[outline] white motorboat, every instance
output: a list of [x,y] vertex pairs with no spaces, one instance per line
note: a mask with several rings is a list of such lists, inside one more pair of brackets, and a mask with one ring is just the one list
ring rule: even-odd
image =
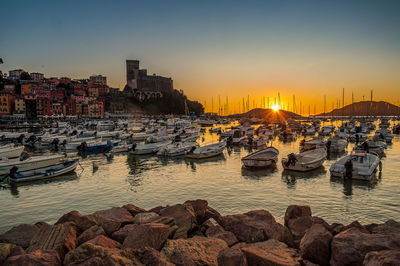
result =
[[75,170],[79,163],[79,159],[67,159],[63,161],[56,164],[45,167],[38,168],[27,170],[21,171],[17,171],[10,176],[9,180],[16,183],[32,181],[51,178],[65,174],[71,172]]
[[[56,164],[60,162],[64,157],[63,155],[45,155],[41,156],[36,156],[25,158],[9,159],[5,159],[0,161],[0,176],[3,176],[9,174],[11,168],[16,167],[18,172],[19,171],[23,171],[41,168]],[[25,154],[27,153],[22,153]]]
[[133,147],[133,144],[129,144],[126,142],[122,142],[117,145],[118,146],[113,147],[112,151],[115,153],[122,152],[126,152],[130,151]]
[[161,148],[171,143],[171,140],[166,140],[168,141],[154,143],[138,144],[136,146],[134,145],[132,149],[133,149],[132,153],[135,154],[140,155],[157,153]]
[[148,138],[150,135],[145,132],[136,132],[138,133],[133,133],[133,135],[131,137],[132,141],[142,141]]
[[348,178],[353,179],[370,181],[374,177],[378,167],[381,167],[381,163],[379,157],[373,154],[367,153],[365,152],[353,151],[352,154],[344,156],[334,163],[330,168],[330,172],[332,177]]
[[11,159],[12,158],[18,158],[24,150],[24,146],[16,146],[13,144],[8,144],[10,145],[5,145],[0,147],[0,161],[4,159],[1,158]]
[[157,153],[157,155],[165,156],[169,157],[180,156],[185,155],[194,149],[198,145],[194,142],[178,142],[170,144],[169,144],[161,148]]
[[241,131],[239,130],[235,130],[234,135],[233,133],[232,144],[235,145],[239,145],[244,143],[247,139],[247,137],[243,135]]
[[327,136],[331,135],[334,131],[335,130],[335,126],[331,125],[327,125],[327,126],[322,127],[319,133],[320,136]]
[[315,149],[299,153],[300,154],[294,154],[292,153],[288,155],[288,158],[282,158],[282,165],[284,169],[289,170],[304,172],[309,171],[316,169],[322,165],[326,159],[327,153],[325,148],[319,148]]
[[326,144],[327,149],[328,153],[341,153],[345,152],[346,149],[348,144],[347,140],[344,139],[337,136],[336,136],[329,138]]
[[369,153],[373,153],[378,154],[379,157],[383,157],[384,156],[384,152],[387,146],[385,142],[381,141],[378,141],[368,140],[354,147],[353,150],[358,151],[363,151]]
[[187,158],[197,159],[201,159],[213,157],[222,154],[226,146],[226,141],[222,141],[222,142],[217,143],[204,146],[200,147],[198,147],[191,152],[186,155]]
[[244,167],[253,168],[264,168],[269,167],[273,165],[275,165],[278,160],[278,156],[279,152],[276,148],[272,147],[267,147],[267,148],[251,153],[241,159]]

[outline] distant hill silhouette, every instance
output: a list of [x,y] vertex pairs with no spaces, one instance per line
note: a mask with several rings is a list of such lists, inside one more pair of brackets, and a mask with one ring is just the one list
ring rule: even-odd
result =
[[387,102],[382,101],[376,102],[378,101],[361,101],[348,105],[344,106],[343,108],[335,109],[330,112],[326,113],[322,113],[316,116],[395,116],[400,115],[400,107]]
[[292,112],[283,110],[275,111],[272,109],[255,108],[245,113],[230,115],[227,117],[234,118],[255,118],[264,119],[268,118],[272,120],[279,119],[284,119],[284,120],[288,119],[292,119],[301,118],[301,116]]

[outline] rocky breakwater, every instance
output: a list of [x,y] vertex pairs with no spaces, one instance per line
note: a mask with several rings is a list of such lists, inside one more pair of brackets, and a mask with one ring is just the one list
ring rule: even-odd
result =
[[53,226],[43,222],[19,225],[0,235],[0,264],[5,265],[220,265],[224,266],[237,265],[400,265],[400,223],[390,220],[383,224],[362,225],[356,221],[348,225],[336,224],[329,224],[319,217],[312,216],[311,207],[292,205],[287,208],[283,226],[266,210],[256,210],[241,214],[222,216],[204,200],[195,200],[171,206],[160,206],[149,210],[145,210],[131,204],[99,211],[88,215],[83,215],[76,210],[63,215]]

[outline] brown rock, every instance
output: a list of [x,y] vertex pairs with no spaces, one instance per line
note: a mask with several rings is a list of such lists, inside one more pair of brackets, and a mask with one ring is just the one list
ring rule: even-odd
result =
[[138,213],[134,218],[134,223],[139,224],[140,224],[144,223],[149,222],[150,219],[155,218],[160,216],[157,213],[153,212],[144,212],[142,213]]
[[173,238],[173,237],[175,233],[179,227],[177,226],[174,218],[173,217],[163,216],[158,216],[156,217],[151,218],[145,222],[148,223],[157,223],[164,224],[169,226],[169,238]]
[[122,244],[129,233],[137,228],[137,225],[135,224],[128,224],[121,228],[117,231],[112,234],[112,239],[113,239],[121,243]]
[[173,237],[174,239],[183,238],[187,238],[188,234],[195,228],[196,224],[196,217],[193,208],[191,204],[175,204],[177,205],[170,206],[163,209],[159,212],[159,216],[168,216],[174,218],[175,222],[178,227]]
[[99,216],[100,217],[99,221],[101,225],[107,234],[110,235],[114,232],[118,230],[121,226],[134,222],[134,217],[131,215],[127,209],[120,207],[114,207],[112,208],[96,212],[94,214]]
[[312,223],[315,224],[320,224],[324,226],[329,232],[333,233],[332,227],[323,219],[319,217],[313,216],[312,219]]
[[240,249],[249,245],[245,242],[240,242],[236,244],[231,247],[232,248],[236,249]]
[[196,200],[189,200],[184,203],[185,204],[191,204],[193,208],[198,224],[202,224],[205,220],[205,216],[208,205],[208,203],[206,200],[198,199]]
[[160,211],[166,207],[164,206],[158,206],[156,207],[155,207],[149,210],[148,212],[153,212],[159,214]]
[[356,228],[351,228],[334,236],[331,245],[331,257],[330,264],[334,266],[345,265],[361,265],[365,256],[368,252],[374,251],[387,250],[400,249],[400,234],[373,234],[365,233]]
[[6,260],[3,266],[9,266],[13,265],[18,266],[22,265],[37,266],[41,265],[42,266],[54,266],[61,265],[61,260],[58,254],[55,250],[36,250],[28,254],[19,255],[10,257]]
[[238,240],[234,234],[232,232],[224,230],[224,228],[217,223],[213,218],[209,218],[204,224],[203,222],[203,227],[206,228],[204,234],[208,237],[213,237],[221,239],[227,242],[228,246],[231,246],[238,242]]
[[101,246],[107,248],[114,249],[116,248],[121,249],[122,247],[122,245],[118,242],[107,237],[103,235],[100,235],[86,242],[87,243],[88,243]]
[[69,252],[65,257],[64,261],[64,265],[78,265],[82,266],[87,265],[105,266],[112,265],[144,265],[134,257],[129,251],[117,249],[113,249],[105,248],[101,246],[88,243],[85,243],[77,248]]
[[338,234],[338,233],[342,232],[342,230],[344,226],[343,224],[338,223],[334,223],[330,225],[332,226],[331,227],[334,235]]
[[63,224],[68,222],[72,222],[76,224],[76,225],[82,232],[88,229],[93,226],[98,224],[97,219],[96,221],[96,216],[90,215],[83,215],[81,214],[77,211],[72,211],[68,213],[63,215],[55,224]]
[[101,226],[95,225],[91,227],[83,232],[77,239],[77,246],[81,245],[81,244],[90,240],[100,235],[105,235],[105,231],[104,230]]
[[219,253],[217,260],[218,260],[218,265],[221,266],[247,266],[247,262],[246,258],[243,253],[240,249],[226,248]]
[[264,241],[270,239],[275,239],[286,243],[293,247],[293,240],[291,235],[288,229],[275,221],[275,219],[268,211],[262,210],[257,210],[242,214],[224,216],[220,217],[219,221],[225,230],[233,232],[239,241],[250,243],[259,242]]
[[147,211],[143,209],[132,204],[127,204],[121,207],[124,208],[129,211],[130,214],[134,217],[136,214],[145,212]]
[[298,247],[302,238],[308,229],[312,226],[313,222],[313,220],[311,216],[303,216],[295,218],[289,220],[287,226],[292,234],[294,241],[296,247]]
[[209,206],[208,205],[205,211],[205,215],[203,220],[205,221],[211,218],[215,219],[217,222],[218,220],[221,216],[221,214],[217,211],[211,207]]
[[26,248],[28,247],[30,242],[32,238],[39,230],[37,226],[29,224],[22,224],[12,228],[6,232],[2,234],[0,234],[0,242],[6,243],[10,243]]
[[246,247],[242,248],[243,253],[245,254],[247,261],[249,265],[293,265],[300,266],[301,258],[296,249],[289,248],[286,244],[273,239],[268,240],[268,241],[250,244]]
[[167,240],[161,252],[168,260],[177,265],[217,265],[217,258],[220,251],[227,247],[226,242],[220,239],[195,236],[194,238],[185,239]]
[[284,217],[285,226],[287,226],[290,219],[292,219],[304,216],[310,216],[312,215],[310,206],[304,205],[290,205],[287,209],[285,213],[285,219]]
[[145,265],[160,266],[173,266],[174,264],[170,262],[165,258],[161,255],[161,253],[154,249],[149,247],[144,247],[146,248],[136,249],[132,250],[133,254]]
[[301,241],[300,246],[301,254],[303,258],[320,265],[329,265],[330,253],[330,245],[333,235],[321,224],[313,224],[310,228],[305,234]]
[[389,220],[382,224],[372,224],[365,226],[368,231],[372,233],[379,233],[383,234],[388,233],[400,233],[400,222],[396,222],[395,220]]
[[368,230],[357,221],[353,221],[353,222],[346,226],[343,226],[341,229],[342,232],[345,231],[350,228],[356,228],[360,230],[362,232],[367,233],[371,233]]
[[21,247],[20,246],[16,246],[12,248],[10,254],[10,256],[14,256],[21,255],[25,254],[25,250]]
[[14,244],[4,243],[0,243],[0,265],[2,265],[5,260],[9,257],[13,248],[16,247]]
[[162,248],[169,235],[169,226],[162,224],[150,223],[145,224],[140,225],[134,224],[135,227],[131,229],[128,235],[125,239],[123,243],[123,248],[131,248],[135,249],[145,247],[150,247],[159,250]]
[[374,251],[367,253],[364,259],[363,264],[363,265],[368,266],[396,266],[400,265],[400,250],[385,250],[381,251]]
[[43,226],[35,235],[32,239],[29,247],[26,252],[31,252],[37,250],[56,250],[61,259],[63,259],[66,253],[76,247],[76,233],[75,229],[71,226],[66,225],[62,224],[51,226]]

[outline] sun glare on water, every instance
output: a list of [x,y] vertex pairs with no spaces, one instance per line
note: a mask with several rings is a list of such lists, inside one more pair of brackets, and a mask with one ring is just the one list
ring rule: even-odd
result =
[[272,108],[275,112],[279,110],[279,105],[278,104],[274,104],[273,106],[272,104]]

